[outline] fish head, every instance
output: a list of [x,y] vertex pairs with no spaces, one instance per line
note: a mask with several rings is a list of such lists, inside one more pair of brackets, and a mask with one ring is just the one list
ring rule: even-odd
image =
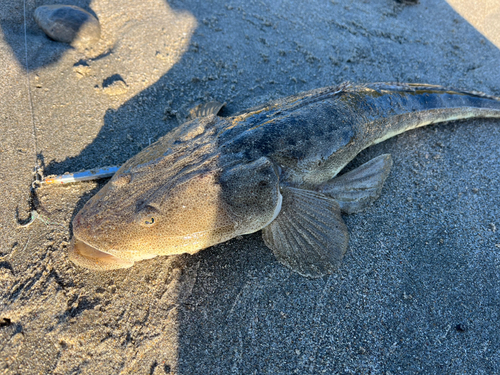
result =
[[89,200],[73,220],[73,239],[70,257],[73,262],[86,268],[104,270],[130,267],[137,261],[161,255],[192,253],[243,234],[255,232],[268,225],[280,212],[282,199],[279,189],[279,171],[268,158],[261,158],[252,162],[234,163],[229,167],[220,166],[218,155],[206,156],[201,161],[191,154],[189,158],[178,157],[165,163],[168,167],[159,163],[138,168],[131,172],[124,165],[104,187]]

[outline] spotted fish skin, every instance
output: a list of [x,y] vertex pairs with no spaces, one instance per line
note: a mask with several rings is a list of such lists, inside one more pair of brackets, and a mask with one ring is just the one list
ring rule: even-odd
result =
[[308,187],[321,183],[333,177],[363,149],[381,141],[408,130],[433,123],[471,117],[498,117],[500,102],[498,98],[479,93],[462,92],[431,85],[409,84],[374,83],[363,85],[344,84],[338,87],[327,87],[306,92],[260,106],[229,119],[230,123],[238,124],[224,132],[220,138],[220,144],[225,145],[221,150],[227,159],[239,154],[250,160],[265,155],[286,168],[285,178],[293,185]]
[[340,265],[348,244],[348,232],[340,213],[353,213],[364,209],[379,196],[392,164],[391,155],[381,155],[355,170],[338,177],[338,173],[363,149],[411,129],[440,122],[470,118],[500,118],[500,99],[480,93],[451,90],[439,86],[419,84],[379,83],[357,85],[346,83],[339,86],[317,89],[273,101],[226,118],[210,115],[192,120],[175,129],[125,163],[105,187],[88,202],[73,220],[74,243],[69,255],[75,263],[88,268],[104,270],[131,267],[136,261],[162,255],[192,253],[237,236],[263,230],[263,240],[280,262],[304,276],[317,277],[334,272]]

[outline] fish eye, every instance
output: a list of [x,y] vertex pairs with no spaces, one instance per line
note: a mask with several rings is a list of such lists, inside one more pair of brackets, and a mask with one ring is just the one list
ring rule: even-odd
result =
[[138,224],[144,227],[152,227],[158,224],[158,217],[159,211],[154,207],[148,205],[148,206],[144,207],[137,215],[135,220],[137,224]]
[[150,218],[145,220],[144,223],[145,225],[150,226],[154,225],[155,221],[155,218],[153,217]]
[[136,220],[136,223],[144,227],[151,227],[156,226],[156,225],[158,222],[156,217],[152,216],[150,216],[151,214],[147,215],[143,215],[139,216]]

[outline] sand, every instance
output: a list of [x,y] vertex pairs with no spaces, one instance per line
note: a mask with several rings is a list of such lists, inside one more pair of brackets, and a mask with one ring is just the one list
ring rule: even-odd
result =
[[411,131],[365,150],[352,164],[351,168],[383,153],[391,153],[395,163],[380,199],[365,212],[345,217],[351,236],[344,265],[333,275],[313,280],[299,276],[278,263],[257,233],[219,245],[190,256],[162,257],[140,263],[130,269],[104,273],[91,272],[74,266],[67,258],[73,216],[102,185],[96,182],[37,188],[39,213],[45,218],[24,229],[17,222],[29,218],[30,183],[37,153],[47,175],[120,164],[177,125],[192,106],[210,100],[226,101],[225,116],[277,97],[347,81],[357,82],[384,81],[423,82],[500,94],[500,53],[493,24],[500,24],[495,0],[478,3],[471,12],[454,0],[456,10],[443,0],[422,0],[416,5],[404,5],[391,0],[369,1],[196,1],[68,1],[98,16],[102,30],[101,41],[86,51],[48,40],[31,16],[41,1],[26,1],[26,41],[23,1],[6,0],[0,8],[0,113],[1,119],[0,168],[0,374],[346,374],[500,374],[500,122],[493,120],[462,121]]

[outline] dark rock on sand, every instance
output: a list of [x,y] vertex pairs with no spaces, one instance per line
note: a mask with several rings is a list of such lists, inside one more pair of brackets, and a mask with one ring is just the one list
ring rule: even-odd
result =
[[45,5],[37,8],[34,13],[34,18],[41,29],[53,40],[70,44],[75,47],[80,47],[84,48],[93,44],[99,40],[100,36],[100,26],[99,22],[93,15],[82,9],[76,6],[66,5]]

